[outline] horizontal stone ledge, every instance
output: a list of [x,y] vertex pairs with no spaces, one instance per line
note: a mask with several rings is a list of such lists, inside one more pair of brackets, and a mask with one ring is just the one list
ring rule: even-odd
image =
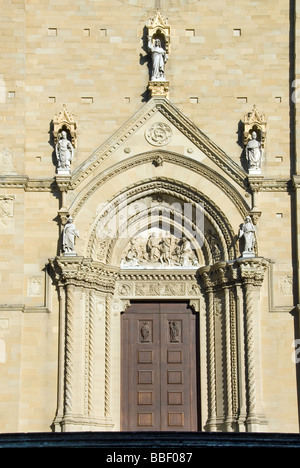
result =
[[240,433],[186,432],[70,432],[66,433],[38,433],[0,434],[0,448],[107,448],[119,451],[123,449],[148,449],[152,451],[155,449],[163,450],[176,453],[192,451],[199,448],[300,448],[300,434],[296,433]]

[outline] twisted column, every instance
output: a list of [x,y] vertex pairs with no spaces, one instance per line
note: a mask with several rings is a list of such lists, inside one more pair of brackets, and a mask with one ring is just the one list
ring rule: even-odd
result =
[[249,282],[244,283],[245,301],[245,315],[246,355],[247,391],[248,418],[256,417],[256,395],[255,372],[255,357],[254,334],[254,323],[253,300],[252,293],[253,285]]
[[216,430],[216,379],[215,356],[215,334],[214,311],[214,295],[212,289],[207,289],[208,313],[208,403],[208,424],[211,431]]
[[66,322],[65,345],[65,371],[64,394],[64,414],[68,415],[72,413],[73,397],[72,392],[73,388],[73,357],[74,341],[73,337],[74,331],[74,285],[67,285],[66,290]]
[[88,328],[88,373],[87,377],[88,383],[88,402],[87,400],[88,408],[88,415],[90,416],[94,411],[94,371],[95,349],[95,324],[96,306],[96,302],[95,297],[93,292],[91,291],[89,295],[89,305]]
[[224,291],[225,315],[225,345],[226,367],[226,394],[227,402],[226,400],[227,408],[227,415],[226,420],[228,427],[228,429],[232,429],[232,412],[233,414],[232,407],[232,384],[231,361],[231,342],[230,311],[230,305],[229,288],[225,286]]
[[104,416],[109,418],[110,414],[110,409],[111,377],[110,373],[111,355],[111,298],[107,296],[106,300],[105,321],[105,383],[104,406]]

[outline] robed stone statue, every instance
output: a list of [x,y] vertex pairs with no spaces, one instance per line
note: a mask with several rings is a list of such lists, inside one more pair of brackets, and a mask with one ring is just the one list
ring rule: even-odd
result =
[[152,62],[151,75],[151,81],[165,81],[165,64],[168,58],[166,51],[162,48],[160,39],[155,39],[153,44],[150,37],[148,43],[148,48],[151,53]]

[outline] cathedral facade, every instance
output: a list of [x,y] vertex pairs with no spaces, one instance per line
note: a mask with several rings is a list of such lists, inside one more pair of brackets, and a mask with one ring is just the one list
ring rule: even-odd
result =
[[299,140],[299,12],[294,1],[219,0],[215,2],[187,0],[72,0],[57,1],[11,0],[2,3],[0,176],[1,290],[0,313],[0,432],[144,431],[299,432],[299,315],[300,190]]

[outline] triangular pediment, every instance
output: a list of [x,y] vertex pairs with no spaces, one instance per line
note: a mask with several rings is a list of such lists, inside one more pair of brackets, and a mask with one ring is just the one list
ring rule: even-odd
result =
[[136,113],[116,132],[103,144],[82,164],[72,173],[72,186],[75,187],[93,171],[106,168],[132,155],[131,145],[134,149],[135,154],[158,150],[178,152],[178,148],[185,147],[192,153],[195,149],[203,164],[203,158],[218,170],[226,174],[239,185],[243,187],[246,174],[243,169],[220,148],[187,117],[166,98],[154,97]]

